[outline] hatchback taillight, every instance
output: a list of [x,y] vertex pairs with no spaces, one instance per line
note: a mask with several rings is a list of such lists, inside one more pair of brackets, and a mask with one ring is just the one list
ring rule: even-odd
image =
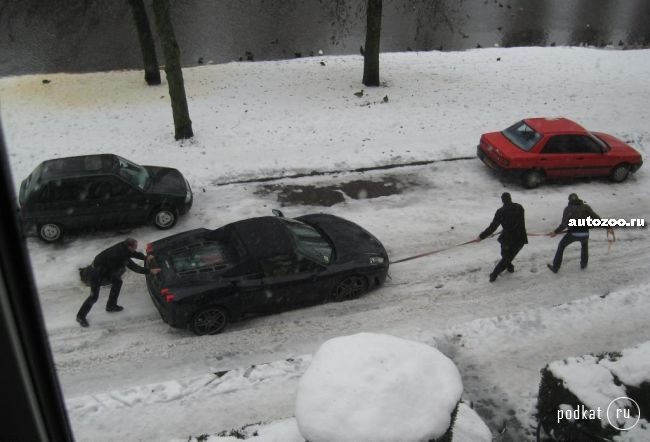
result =
[[146,252],[147,254],[151,254],[153,250],[153,248],[152,243],[148,243],[146,246]]
[[162,288],[160,292],[160,295],[164,298],[165,302],[170,303],[174,301],[175,297],[174,293],[170,292],[170,290],[166,288]]

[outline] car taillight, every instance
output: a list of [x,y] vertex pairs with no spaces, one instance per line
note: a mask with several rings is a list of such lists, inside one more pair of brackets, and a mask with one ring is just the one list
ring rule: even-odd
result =
[[166,288],[164,288],[160,290],[160,295],[164,298],[165,302],[170,303],[174,301],[175,297],[175,295]]
[[151,254],[153,250],[153,248],[152,243],[148,243],[146,247],[146,252],[147,254]]

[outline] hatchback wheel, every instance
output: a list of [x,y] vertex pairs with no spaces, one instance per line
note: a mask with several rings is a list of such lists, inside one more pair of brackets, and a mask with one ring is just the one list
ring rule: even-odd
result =
[[544,173],[539,170],[530,170],[524,174],[522,178],[522,182],[525,188],[530,189],[535,188],[542,184],[545,178]]
[[58,241],[62,236],[62,228],[58,224],[52,223],[42,224],[39,228],[39,236],[42,240],[46,242],[51,243]]
[[227,312],[223,308],[214,306],[202,310],[195,314],[191,320],[190,325],[191,330],[197,335],[212,335],[217,334],[223,331],[227,325],[229,321]]
[[626,180],[629,174],[630,169],[628,165],[622,164],[617,166],[613,169],[613,170],[610,177],[611,181],[616,182],[622,182]]
[[174,226],[176,222],[177,218],[176,213],[173,209],[158,209],[154,214],[153,218],[154,224],[156,227],[162,230],[168,229]]
[[338,283],[333,292],[332,296],[333,300],[339,302],[350,299],[356,298],[368,290],[368,282],[366,278],[360,275],[355,275],[344,278],[342,281]]

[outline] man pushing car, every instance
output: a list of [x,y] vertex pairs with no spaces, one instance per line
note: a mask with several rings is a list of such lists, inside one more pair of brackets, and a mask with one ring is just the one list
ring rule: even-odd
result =
[[81,280],[90,286],[90,294],[77,313],[76,320],[83,327],[89,327],[86,317],[92,307],[98,299],[101,285],[105,285],[110,282],[111,288],[106,306],[106,312],[121,312],[124,308],[117,303],[122,284],[122,277],[127,267],[137,273],[144,274],[156,274],[160,273],[160,268],[148,268],[142,267],[135,263],[131,258],[150,261],[154,256],[145,257],[143,253],[137,251],[138,241],[132,238],[128,238],[102,251],[94,259],[92,265],[80,270]]

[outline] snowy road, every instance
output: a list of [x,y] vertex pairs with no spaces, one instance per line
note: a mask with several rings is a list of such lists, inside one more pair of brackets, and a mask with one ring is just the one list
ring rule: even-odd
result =
[[[494,285],[486,281],[498,253],[498,245],[494,238],[392,266],[385,286],[354,301],[326,304],[232,324],[225,333],[216,336],[194,337],[190,332],[173,329],[163,323],[149,298],[142,277],[127,273],[122,302],[128,309],[118,315],[103,312],[101,299],[90,316],[92,326],[87,330],[78,328],[73,315],[88,291],[79,285],[40,290],[57,367],[66,397],[72,398],[71,415],[77,426],[98,424],[88,411],[88,397],[107,397],[97,416],[106,419],[126,419],[132,406],[116,398],[133,389],[148,399],[138,400],[132,407],[147,407],[150,414],[168,403],[154,398],[159,387],[168,394],[168,382],[186,384],[173,399],[186,408],[193,399],[218,398],[227,393],[228,402],[245,409],[248,401],[256,402],[254,408],[240,413],[223,413],[218,421],[207,424],[206,432],[245,425],[252,419],[268,421],[291,416],[296,381],[306,364],[282,368],[280,377],[260,375],[264,382],[258,385],[240,377],[233,390],[197,389],[195,383],[208,375],[210,386],[215,373],[280,362],[293,358],[304,359],[328,338],[361,332],[382,332],[439,346],[456,361],[464,376],[467,400],[476,401],[476,407],[494,431],[508,421],[509,433],[521,437],[520,422],[527,422],[534,402],[539,371],[547,362],[602,347],[618,349],[650,338],[640,325],[648,312],[636,308],[622,313],[630,322],[614,336],[606,331],[607,317],[584,322],[581,329],[569,335],[536,335],[547,326],[540,316],[556,317],[548,312],[584,298],[604,297],[624,287],[633,287],[646,282],[648,244],[647,229],[619,229],[616,243],[607,243],[604,231],[592,232],[590,268],[583,272],[578,267],[578,248],[568,249],[561,274],[555,276],[545,268],[559,240],[535,235],[516,261],[516,273],[503,275]],[[453,336],[473,333],[473,324],[486,318],[502,318],[487,321],[493,335],[480,352],[465,353],[465,342]],[[408,245],[381,235],[394,259],[441,247]],[[544,216],[544,206],[529,203],[537,197],[534,192],[521,195],[528,199],[529,232],[542,230],[536,226]],[[455,229],[464,233],[447,233],[447,246],[467,240],[462,226]],[[486,200],[483,219],[467,221],[488,224],[494,202]],[[502,337],[499,322],[521,315]],[[497,374],[510,369],[517,382],[513,384]],[[165,431],[178,430],[186,425],[171,419]],[[236,195],[247,191],[240,185],[222,187]],[[625,211],[610,200],[607,213]],[[421,236],[430,235],[437,227],[425,224]],[[186,431],[198,431],[202,423],[193,421]],[[450,163],[444,171],[452,175],[458,166]],[[628,215],[648,218],[647,210]],[[422,175],[433,173],[429,168],[415,169]],[[414,198],[423,191],[415,188],[414,194],[399,197]],[[519,337],[522,320],[528,332]],[[389,203],[382,210],[392,217]],[[382,218],[373,222],[381,230]],[[160,385],[147,392],[145,386]],[[591,183],[598,188],[608,183]]]

